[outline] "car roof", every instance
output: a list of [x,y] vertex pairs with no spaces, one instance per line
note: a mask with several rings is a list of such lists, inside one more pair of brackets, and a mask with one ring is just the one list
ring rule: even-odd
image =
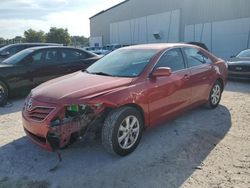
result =
[[197,49],[197,46],[189,44],[181,43],[153,43],[151,44],[144,44],[136,45],[125,47],[123,48],[130,49],[148,49],[163,50],[168,48],[179,47],[196,47]]
[[86,51],[83,49],[73,47],[65,46],[38,46],[29,48],[27,49],[31,49],[33,50],[44,49],[57,48],[60,49],[76,49]]
[[54,43],[17,43],[13,44],[6,45],[6,47],[9,46],[21,46],[32,45],[37,46],[41,45],[42,46],[47,46],[45,45],[50,46],[62,46],[62,44]]
[[77,48],[68,46],[35,46],[37,47],[33,47],[25,49],[26,50],[31,50],[33,51],[43,49],[70,49],[83,51],[87,53],[92,55],[93,56],[98,56],[98,55],[86,50],[81,48]]
[[250,49],[245,49],[243,50],[239,51],[241,52],[246,51],[250,51]]

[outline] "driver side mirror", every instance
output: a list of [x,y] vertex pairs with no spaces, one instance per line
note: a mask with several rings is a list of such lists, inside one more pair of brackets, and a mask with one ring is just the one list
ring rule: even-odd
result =
[[166,77],[171,75],[172,73],[172,72],[171,68],[167,67],[159,67],[157,68],[153,71],[152,76],[153,78],[160,77]]
[[2,52],[0,55],[4,57],[6,57],[10,55],[10,52],[6,51],[7,52]]
[[231,56],[229,57],[231,58],[235,58],[237,56],[233,55]]

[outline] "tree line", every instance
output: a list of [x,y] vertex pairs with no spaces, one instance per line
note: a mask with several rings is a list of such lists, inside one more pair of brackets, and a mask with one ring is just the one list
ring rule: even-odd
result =
[[46,42],[47,43],[57,43],[65,45],[78,46],[88,46],[89,44],[89,39],[83,36],[70,36],[69,32],[68,34],[68,29],[59,28],[53,27],[51,27],[48,33],[46,33],[43,31],[42,30],[38,31],[31,29],[31,28],[25,31],[23,37],[21,36],[16,36],[15,38],[8,40],[3,39],[5,38],[0,37],[0,43],[11,43],[7,41],[12,41],[20,43],[21,42],[30,42],[34,43],[35,42],[42,43]]

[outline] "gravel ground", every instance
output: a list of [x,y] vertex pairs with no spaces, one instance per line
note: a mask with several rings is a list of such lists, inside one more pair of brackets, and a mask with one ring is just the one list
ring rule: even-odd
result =
[[24,99],[14,99],[9,106],[0,109],[0,188],[5,187],[31,188],[62,187],[117,187],[121,188],[126,187],[141,187],[145,188],[158,187],[170,188],[181,187],[235,187],[250,188],[250,83],[229,82],[223,95],[221,104],[216,110],[208,110],[202,107],[190,111],[169,122],[146,131],[138,147],[131,155],[124,157],[113,156],[109,154],[103,149],[100,139],[96,139],[90,134],[85,142],[78,143],[67,149],[61,151],[62,161],[57,167],[53,169],[58,162],[57,154],[46,152],[30,142],[23,132],[20,111],[23,105]]

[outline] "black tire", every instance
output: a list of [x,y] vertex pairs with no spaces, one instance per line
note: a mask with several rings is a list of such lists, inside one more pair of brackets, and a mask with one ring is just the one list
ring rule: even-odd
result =
[[[130,153],[137,147],[140,141],[142,134],[143,127],[143,123],[142,116],[139,111],[132,107],[121,107],[110,112],[107,118],[105,119],[104,124],[102,130],[102,143],[104,147],[108,152],[122,156],[128,155]],[[131,146],[128,148],[124,148],[121,146],[122,142],[123,141],[119,142],[118,139],[120,133],[122,133],[121,137],[120,138],[126,135],[128,135],[124,138],[120,140],[124,140],[123,144],[126,146],[125,141],[128,145],[130,141]],[[126,120],[128,119],[128,121],[133,120],[130,125],[135,121],[134,125],[133,126],[132,125],[130,130],[125,131],[124,122],[127,124]],[[121,131],[121,127],[122,125],[123,132]],[[132,131],[137,130],[134,132]]]
[[3,106],[7,104],[8,93],[8,89],[6,85],[1,80],[0,82],[0,106]]
[[[212,109],[216,108],[219,104],[221,99],[222,93],[223,89],[222,91],[222,87],[221,83],[217,80],[213,86],[211,90],[209,95],[209,99],[206,105],[208,108]],[[219,92],[217,95],[216,92]],[[215,96],[216,94],[216,98]]]

